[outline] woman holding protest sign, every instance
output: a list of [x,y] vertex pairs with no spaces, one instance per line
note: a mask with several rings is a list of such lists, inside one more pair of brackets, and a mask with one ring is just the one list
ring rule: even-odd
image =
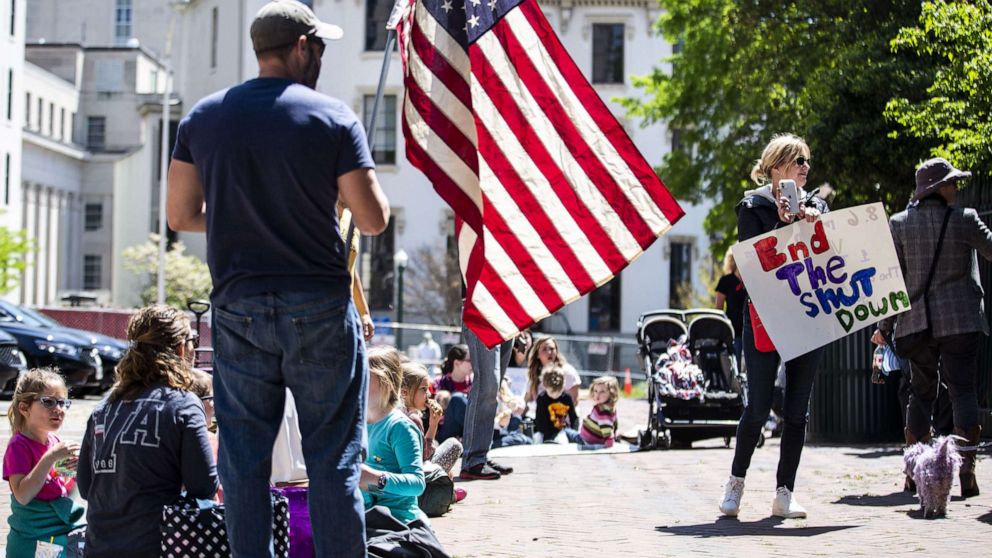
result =
[[[750,176],[759,187],[748,191],[737,206],[738,224],[738,240],[743,241],[803,219],[812,222],[829,209],[824,201],[814,196],[806,196],[803,190],[810,167],[810,150],[803,139],[791,134],[781,134],[773,137],[754,166]],[[743,350],[748,382],[746,407],[738,425],[736,448],[730,476],[725,487],[725,495],[719,507],[723,514],[734,517],[738,514],[743,493],[745,476],[772,404],[775,381],[781,358],[769,340],[749,300],[742,328]],[[804,518],[807,512],[793,498],[794,483],[804,443],[810,396],[822,349],[816,349],[785,363],[786,379],[784,406],[784,425],[772,515],[787,518]],[[794,182],[798,203],[794,208],[780,183],[790,180]]]

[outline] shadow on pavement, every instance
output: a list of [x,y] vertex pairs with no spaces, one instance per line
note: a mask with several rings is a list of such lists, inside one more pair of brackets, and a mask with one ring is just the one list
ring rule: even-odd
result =
[[674,535],[704,538],[719,537],[750,536],[803,537],[810,537],[857,527],[849,525],[798,527],[789,527],[783,519],[771,517],[751,522],[742,522],[734,518],[722,517],[713,522],[693,525],[655,526],[655,531]]
[[991,525],[992,525],[992,511],[989,512],[979,517],[978,516],[977,520],[984,523]]
[[881,448],[873,451],[863,452],[848,452],[843,455],[866,459],[874,459],[886,457],[898,456],[903,454],[902,448]]
[[917,499],[914,494],[904,491],[899,491],[886,495],[874,495],[870,494],[858,495],[847,495],[840,498],[832,503],[856,506],[883,507],[892,506],[898,506],[917,503]]

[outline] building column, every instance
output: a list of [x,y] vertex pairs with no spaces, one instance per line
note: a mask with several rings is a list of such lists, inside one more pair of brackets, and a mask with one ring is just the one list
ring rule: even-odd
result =
[[64,192],[59,189],[52,189],[49,194],[50,198],[49,221],[48,233],[49,243],[46,284],[46,293],[43,304],[50,305],[58,296],[59,277],[61,265],[60,254],[62,249],[61,234],[62,219],[64,207]]
[[[23,190],[23,224],[29,240],[35,245],[37,237],[37,190],[34,184],[25,183]],[[25,258],[26,266],[22,276],[22,290],[21,303],[27,305],[34,299],[36,267],[35,263],[35,252],[29,252]]]

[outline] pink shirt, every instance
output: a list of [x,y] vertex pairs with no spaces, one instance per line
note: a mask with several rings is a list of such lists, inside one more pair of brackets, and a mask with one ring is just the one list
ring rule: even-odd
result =
[[[7,447],[4,457],[2,477],[6,481],[13,475],[27,475],[39,462],[48,449],[61,441],[55,434],[49,433],[48,444],[42,444],[20,433],[16,433],[11,439]],[[63,478],[57,474],[53,468],[49,470],[45,483],[35,498],[44,501],[53,501],[68,495],[71,489],[71,481]]]

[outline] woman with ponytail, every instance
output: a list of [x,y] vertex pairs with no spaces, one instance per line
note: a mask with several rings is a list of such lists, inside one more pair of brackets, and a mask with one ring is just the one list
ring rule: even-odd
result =
[[163,505],[175,504],[183,489],[194,498],[211,499],[218,488],[218,480],[203,407],[198,397],[189,391],[193,384],[192,366],[195,338],[186,315],[169,306],[157,305],[140,309],[129,321],[127,331],[130,347],[117,368],[117,379],[107,399],[100,403],[89,418],[80,451],[77,480],[80,493],[88,502],[86,556],[98,558],[104,556],[158,556],[161,549],[160,523]]

